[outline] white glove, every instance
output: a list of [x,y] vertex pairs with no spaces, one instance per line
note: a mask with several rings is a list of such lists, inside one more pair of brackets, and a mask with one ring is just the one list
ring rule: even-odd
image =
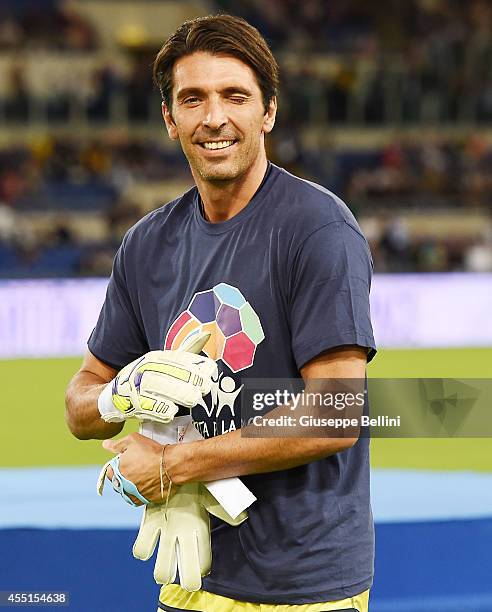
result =
[[170,423],[178,411],[178,405],[191,409],[200,402],[201,398],[210,392],[212,384],[212,377],[217,377],[217,366],[214,360],[198,354],[210,337],[208,333],[196,334],[193,341],[177,351],[151,351],[124,367],[112,381],[108,383],[100,395],[98,401],[98,407],[103,419],[108,422],[121,422],[130,418],[136,418],[142,421],[150,420],[162,423]]
[[166,585],[174,582],[177,568],[179,570],[180,584],[186,591],[198,591],[201,587],[201,577],[210,573],[212,557],[209,513],[225,521],[231,525],[237,526],[247,518],[247,512],[242,512],[235,520],[228,514],[201,483],[189,483],[179,487],[166,505],[151,503],[145,507],[138,535],[133,546],[133,556],[144,561],[151,557],[159,539],[159,546],[154,569],[154,578],[157,583]]

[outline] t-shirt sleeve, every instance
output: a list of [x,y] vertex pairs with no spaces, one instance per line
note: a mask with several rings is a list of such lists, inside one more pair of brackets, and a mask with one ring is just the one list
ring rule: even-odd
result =
[[324,351],[338,346],[355,345],[368,348],[368,360],[372,359],[376,351],[370,316],[369,294],[372,274],[372,260],[367,242],[359,232],[345,221],[329,223],[314,232],[302,243],[292,264],[290,286],[290,319],[293,352],[298,369]]
[[125,240],[115,256],[112,272],[107,289],[105,300],[99,315],[98,321],[88,340],[88,347],[92,354],[115,369],[121,369],[123,366],[149,351],[149,347],[144,335],[140,316],[131,299],[125,267]]

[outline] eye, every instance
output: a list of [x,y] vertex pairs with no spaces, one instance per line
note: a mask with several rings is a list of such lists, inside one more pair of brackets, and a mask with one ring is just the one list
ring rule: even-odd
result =
[[235,104],[242,104],[246,102],[247,100],[247,98],[240,96],[232,96],[228,99]]
[[183,100],[183,104],[188,105],[193,105],[199,103],[199,98],[195,96],[189,96]]

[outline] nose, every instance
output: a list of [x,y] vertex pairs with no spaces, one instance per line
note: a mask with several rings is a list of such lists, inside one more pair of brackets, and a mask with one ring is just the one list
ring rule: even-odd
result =
[[205,116],[202,122],[203,126],[215,131],[219,130],[221,128],[226,124],[228,120],[223,105],[220,100],[212,99],[207,102]]

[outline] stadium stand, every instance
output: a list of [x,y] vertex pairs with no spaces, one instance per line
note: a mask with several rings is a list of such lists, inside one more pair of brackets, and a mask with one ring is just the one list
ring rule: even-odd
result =
[[[146,211],[169,200],[192,182],[182,153],[168,142],[161,122],[159,98],[151,83],[150,63],[167,32],[185,17],[221,10],[240,13],[264,31],[280,60],[282,77],[279,122],[268,143],[270,158],[283,167],[324,185],[344,198],[359,218],[371,242],[377,271],[492,271],[492,181],[489,170],[492,159],[490,128],[492,121],[492,6],[483,0],[464,3],[453,0],[411,0],[396,12],[355,0],[324,3],[319,0],[258,2],[157,2],[146,0],[146,10],[133,11],[131,2],[119,3],[116,17],[114,1],[43,0],[36,3],[7,0],[0,11],[0,199],[0,277],[108,274],[114,250],[125,229]],[[422,212],[431,213],[422,224]]]

